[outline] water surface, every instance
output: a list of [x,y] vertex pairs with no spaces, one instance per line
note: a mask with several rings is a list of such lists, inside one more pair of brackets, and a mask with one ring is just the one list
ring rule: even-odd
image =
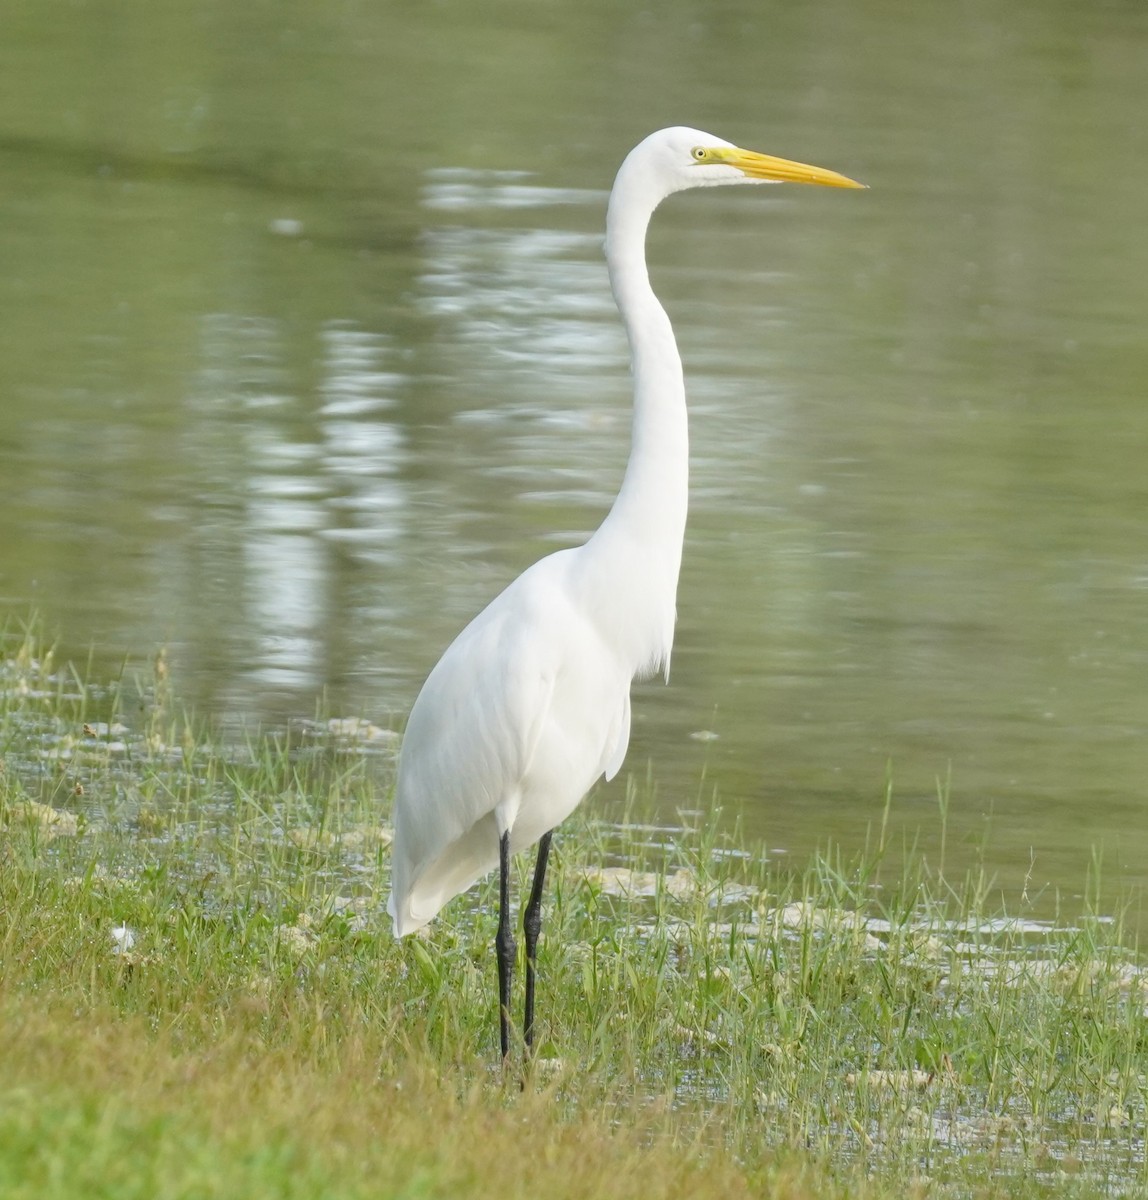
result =
[[[626,354],[599,251],[607,189],[625,150],[656,126],[689,121],[745,145],[830,166],[869,182],[869,193],[750,189],[675,197],[656,218],[649,249],[655,283],[677,326],[692,405],[693,485],[672,682],[639,687],[628,770],[653,777],[661,816],[708,804],[713,791],[772,847],[799,857],[829,836],[854,846],[879,816],[887,769],[895,777],[895,821],[938,851],[936,780],[950,778],[948,865],[972,861],[982,843],[1005,885],[1076,895],[1096,846],[1111,890],[1148,879],[1148,471],[1146,56],[1148,13],[1139,3],[927,6],[623,4],[227,5],[209,0],[176,14],[139,3],[74,3],[67,16],[9,3],[0,51],[0,612],[21,616],[35,606],[70,651],[109,673],[168,644],[180,695],[225,723],[278,722],[327,706],[397,726],[441,648],[477,609],[540,553],[581,540],[608,508],[625,460],[630,414]],[[604,812],[622,800],[619,784],[597,796]]]

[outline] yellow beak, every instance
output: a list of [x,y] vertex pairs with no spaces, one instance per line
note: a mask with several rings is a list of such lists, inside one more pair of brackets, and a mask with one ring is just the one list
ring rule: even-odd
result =
[[791,182],[845,188],[863,188],[867,186],[834,171],[738,148],[716,148],[708,150],[709,161],[718,161],[739,169],[749,178],[780,182]]

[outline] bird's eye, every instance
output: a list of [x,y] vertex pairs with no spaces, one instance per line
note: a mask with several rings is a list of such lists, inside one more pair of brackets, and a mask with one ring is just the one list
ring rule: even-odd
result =
[[705,160],[707,156],[707,152],[705,148],[701,147],[696,147],[691,151],[693,159],[700,162]]

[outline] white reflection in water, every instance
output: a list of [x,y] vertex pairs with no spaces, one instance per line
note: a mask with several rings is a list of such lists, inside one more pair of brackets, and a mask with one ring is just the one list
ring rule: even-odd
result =
[[[518,498],[533,502],[567,501],[599,507],[608,501],[613,479],[603,480],[601,468],[628,427],[627,349],[610,292],[601,249],[605,192],[524,186],[510,181],[522,177],[493,172],[452,172],[431,174],[423,192],[427,208],[464,206],[477,210],[524,206],[581,205],[590,207],[593,233],[532,227],[486,228],[447,226],[428,228],[421,239],[425,266],[419,278],[419,307],[441,332],[440,360],[448,393],[455,384],[467,390],[455,405],[456,419],[471,424],[510,427],[498,436],[497,458],[474,462],[469,469],[489,479],[495,472],[512,481]],[[578,433],[578,438],[556,443],[555,430]],[[579,540],[587,530],[562,535],[559,541]],[[479,497],[467,496],[471,508]]]
[[248,459],[243,550],[243,568],[249,627],[254,630],[258,645],[250,675],[265,686],[295,687],[312,685],[318,676],[319,656],[313,633],[321,617],[324,565],[315,534],[324,526],[323,490],[318,481],[296,474],[314,459],[314,450],[308,446],[305,453],[286,440],[287,432],[271,420],[246,423],[243,438]]
[[460,336],[472,343],[494,343],[504,355],[524,362],[535,358],[552,367],[554,355],[586,355],[590,366],[600,359],[599,330],[581,324],[615,318],[614,306],[605,284],[605,267],[595,259],[600,237],[541,229],[479,230],[448,227],[430,230],[423,236],[427,268],[419,280],[425,290],[419,300],[427,316],[458,320]]
[[346,416],[378,412],[394,405],[393,391],[403,382],[404,375],[382,369],[388,347],[386,339],[378,333],[354,328],[347,322],[335,322],[325,328],[321,333],[325,356],[323,381],[320,386],[322,401],[321,413],[325,416]]
[[332,517],[325,529],[325,536],[347,544],[351,554],[376,563],[389,562],[394,558],[393,545],[403,530],[405,495],[398,478],[405,454],[402,431],[396,423],[380,416],[395,405],[394,393],[404,380],[403,374],[382,369],[390,347],[385,336],[340,322],[331,324],[323,332],[325,357],[320,420],[322,431],[322,469],[330,484],[328,507]]
[[428,171],[422,201],[424,207],[435,210],[472,211],[485,208],[508,209],[534,208],[570,204],[604,203],[607,193],[599,190],[544,187],[520,182],[530,176],[524,171],[480,171],[467,168],[440,168]]
[[[432,174],[424,190],[424,205],[439,208],[447,185],[453,204],[476,210],[466,226],[431,227],[423,236],[426,267],[421,277],[420,308],[443,329],[442,362],[449,379],[465,379],[478,396],[495,394],[497,404],[460,410],[460,420],[518,423],[509,470],[523,478],[527,498],[608,504],[615,479],[602,464],[619,465],[624,455],[630,415],[629,364],[625,337],[609,288],[601,246],[606,192],[531,187],[537,205],[581,203],[588,207],[592,233],[536,228],[475,228],[483,209],[507,207],[506,189],[517,173],[464,171]],[[745,504],[740,470],[730,470],[730,446],[756,477],[773,451],[774,421],[762,412],[783,400],[773,381],[773,347],[783,324],[775,300],[784,272],[762,268],[739,271],[737,295],[713,287],[713,269],[664,264],[658,271],[659,287],[682,328],[693,428],[693,500],[698,507]],[[706,229],[706,244],[719,261],[737,262],[746,251],[736,231]],[[556,429],[580,434],[578,441],[561,442],[563,461],[577,460],[569,487],[560,485],[552,435]],[[729,364],[751,362],[752,383]]]
[[[602,233],[584,233],[541,228],[475,229],[472,222],[466,227],[429,228],[423,239],[426,266],[419,280],[423,290],[419,301],[426,315],[451,321],[451,339],[473,355],[475,345],[488,347],[493,360],[484,366],[504,372],[508,363],[541,371],[550,380],[567,368],[585,373],[625,362],[624,341],[613,323],[616,319],[600,251]],[[427,208],[500,208],[564,204],[587,205],[604,212],[605,194],[594,190],[509,186],[505,172],[451,172],[430,174],[422,200]]]
[[204,465],[207,487],[220,514],[201,547],[208,578],[221,582],[222,622],[234,636],[251,638],[246,679],[262,688],[312,689],[325,682],[328,642],[339,601],[330,588],[335,542],[347,547],[339,553],[375,560],[391,556],[390,546],[401,531],[403,500],[398,478],[405,446],[397,425],[382,415],[393,407],[402,376],[384,368],[389,349],[383,336],[338,322],[321,329],[316,404],[281,386],[288,375],[286,339],[274,321],[215,313],[203,323],[203,368],[192,404],[198,411],[198,461]]

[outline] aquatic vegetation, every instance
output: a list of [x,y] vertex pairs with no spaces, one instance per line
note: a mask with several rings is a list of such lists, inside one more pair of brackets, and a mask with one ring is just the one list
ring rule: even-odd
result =
[[[554,887],[539,971],[547,997],[539,1057],[524,1093],[493,1069],[493,997],[485,961],[496,921],[493,883],[452,906],[421,936],[399,945],[388,931],[386,806],[395,740],[354,719],[305,722],[234,745],[178,715],[161,667],[95,688],[26,639],[9,639],[0,658],[0,999],[6,1028],[24,1031],[0,1048],[0,1077],[21,1096],[16,1132],[68,1158],[52,1128],[77,1128],[80,1142],[108,1136],[107,1153],[164,1156],[179,1135],[193,1139],[187,1162],[219,1161],[221,1187],[261,1194],[246,1174],[254,1145],[268,1145],[268,1180],[327,1178],[332,1194],[408,1193],[423,1178],[429,1195],[457,1194],[458,1179],[501,1181],[505,1194],[525,1194],[529,1182],[490,1164],[531,1126],[568,1195],[606,1194],[612,1174],[656,1195],[961,1195],[1128,1194],[1148,1186],[1148,973],[1119,912],[1010,910],[982,871],[945,879],[910,852],[892,859],[884,830],[852,861],[830,850],[800,867],[777,866],[724,822],[650,828],[630,815],[604,822],[592,798],[555,844]],[[571,1166],[574,1133],[600,1148],[602,1171]],[[0,1181],[30,1178],[30,1164],[0,1149]],[[120,1108],[99,1112],[128,1079]]]

